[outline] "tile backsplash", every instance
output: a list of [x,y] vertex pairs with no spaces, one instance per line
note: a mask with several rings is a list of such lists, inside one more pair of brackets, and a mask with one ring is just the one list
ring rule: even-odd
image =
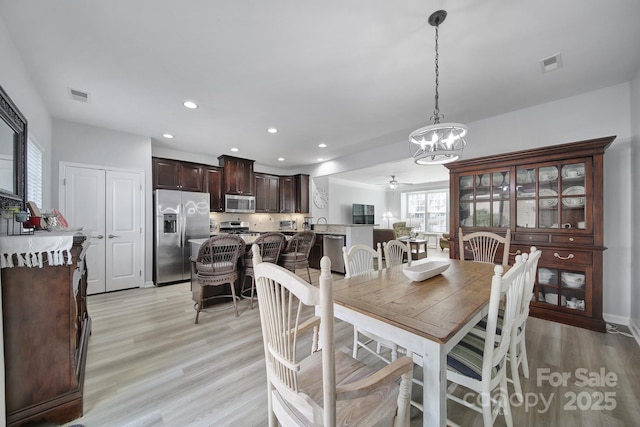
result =
[[306,214],[290,214],[286,213],[278,214],[261,213],[247,214],[220,213],[210,212],[210,220],[215,221],[216,226],[216,230],[219,229],[220,222],[225,221],[244,221],[249,223],[250,230],[260,232],[277,231],[279,227],[279,221],[284,220],[293,220],[297,221],[297,230],[301,231],[304,218],[310,216]]

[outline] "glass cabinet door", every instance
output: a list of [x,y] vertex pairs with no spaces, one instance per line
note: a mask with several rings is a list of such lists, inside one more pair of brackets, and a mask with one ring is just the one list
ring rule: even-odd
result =
[[532,167],[524,166],[516,168],[516,223],[518,228],[561,229],[586,229],[586,193],[585,162],[567,164],[549,165],[541,167]]
[[509,170],[490,172],[473,175],[467,175],[459,177],[459,222],[461,227],[485,227],[508,228],[510,223],[510,204],[509,200],[510,178]]
[[564,164],[561,169],[562,195],[562,209],[561,222],[563,228],[569,228],[586,229],[586,200],[585,163]]
[[587,271],[576,268],[562,268],[540,267],[538,270],[538,278],[533,300],[542,305],[550,305],[562,308],[568,310],[574,310],[578,312],[585,312],[591,309],[586,304],[586,297],[587,279],[589,275]]

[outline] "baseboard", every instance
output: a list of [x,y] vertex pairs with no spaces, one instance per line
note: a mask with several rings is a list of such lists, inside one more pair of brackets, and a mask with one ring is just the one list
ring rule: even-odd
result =
[[640,325],[633,319],[629,322],[628,326],[638,345],[640,346]]
[[630,318],[628,317],[619,316],[610,314],[603,313],[603,318],[605,322],[612,323],[618,325],[629,326],[630,322]]
[[153,287],[155,286],[153,282],[154,281],[147,281],[140,287],[143,288],[148,288]]

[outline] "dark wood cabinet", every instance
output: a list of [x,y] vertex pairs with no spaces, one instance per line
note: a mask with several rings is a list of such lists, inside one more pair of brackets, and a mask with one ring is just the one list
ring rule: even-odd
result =
[[320,261],[323,256],[323,234],[316,234],[316,238],[313,246],[310,252],[309,257],[309,266],[313,268],[320,269]]
[[507,228],[511,231],[510,264],[516,255],[529,251],[533,245],[542,251],[530,313],[534,316],[604,332],[605,326],[602,316],[604,230],[603,217],[603,165],[605,149],[615,140],[615,136],[455,162],[446,165],[450,170],[451,217],[450,234],[450,257],[459,258],[458,232],[460,227],[466,233],[484,230],[504,235]]
[[295,206],[295,213],[309,213],[309,175],[303,174],[299,174],[295,176],[295,195],[296,199]]
[[300,174],[292,176],[280,176],[280,213],[309,213],[309,175]]
[[203,192],[203,166],[198,164],[169,159],[153,158],[153,185],[154,189],[167,189],[199,192]]
[[254,195],[254,186],[255,182],[254,173],[254,161],[252,160],[238,158],[231,156],[223,155],[218,157],[219,165],[224,168],[224,194],[250,195]]
[[71,250],[72,264],[57,266],[27,267],[4,268],[1,273],[2,291],[2,313],[4,340],[6,408],[7,425],[14,426],[43,421],[60,424],[79,418],[83,413],[83,391],[84,375],[91,321],[87,311],[86,298],[87,275],[84,256],[90,242],[75,241]]
[[204,169],[204,191],[209,193],[210,197],[210,212],[220,212],[224,211],[224,207],[223,176],[223,169],[215,166],[206,166]]
[[295,213],[295,180],[293,176],[280,176],[280,213]]
[[260,173],[255,173],[255,186],[256,208],[256,212],[267,213],[278,213],[280,210],[280,180],[279,176]]

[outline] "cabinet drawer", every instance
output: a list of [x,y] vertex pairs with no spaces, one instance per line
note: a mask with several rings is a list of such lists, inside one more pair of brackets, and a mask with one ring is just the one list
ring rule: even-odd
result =
[[540,260],[541,264],[562,264],[565,268],[571,265],[579,265],[592,266],[592,252],[567,249],[543,249]]
[[593,245],[593,236],[581,236],[569,235],[565,236],[559,235],[552,235],[551,238],[551,242],[554,243],[578,244],[582,244]]
[[513,239],[514,241],[519,242],[527,242],[531,243],[535,242],[542,243],[549,243],[549,234],[533,234],[515,233]]

